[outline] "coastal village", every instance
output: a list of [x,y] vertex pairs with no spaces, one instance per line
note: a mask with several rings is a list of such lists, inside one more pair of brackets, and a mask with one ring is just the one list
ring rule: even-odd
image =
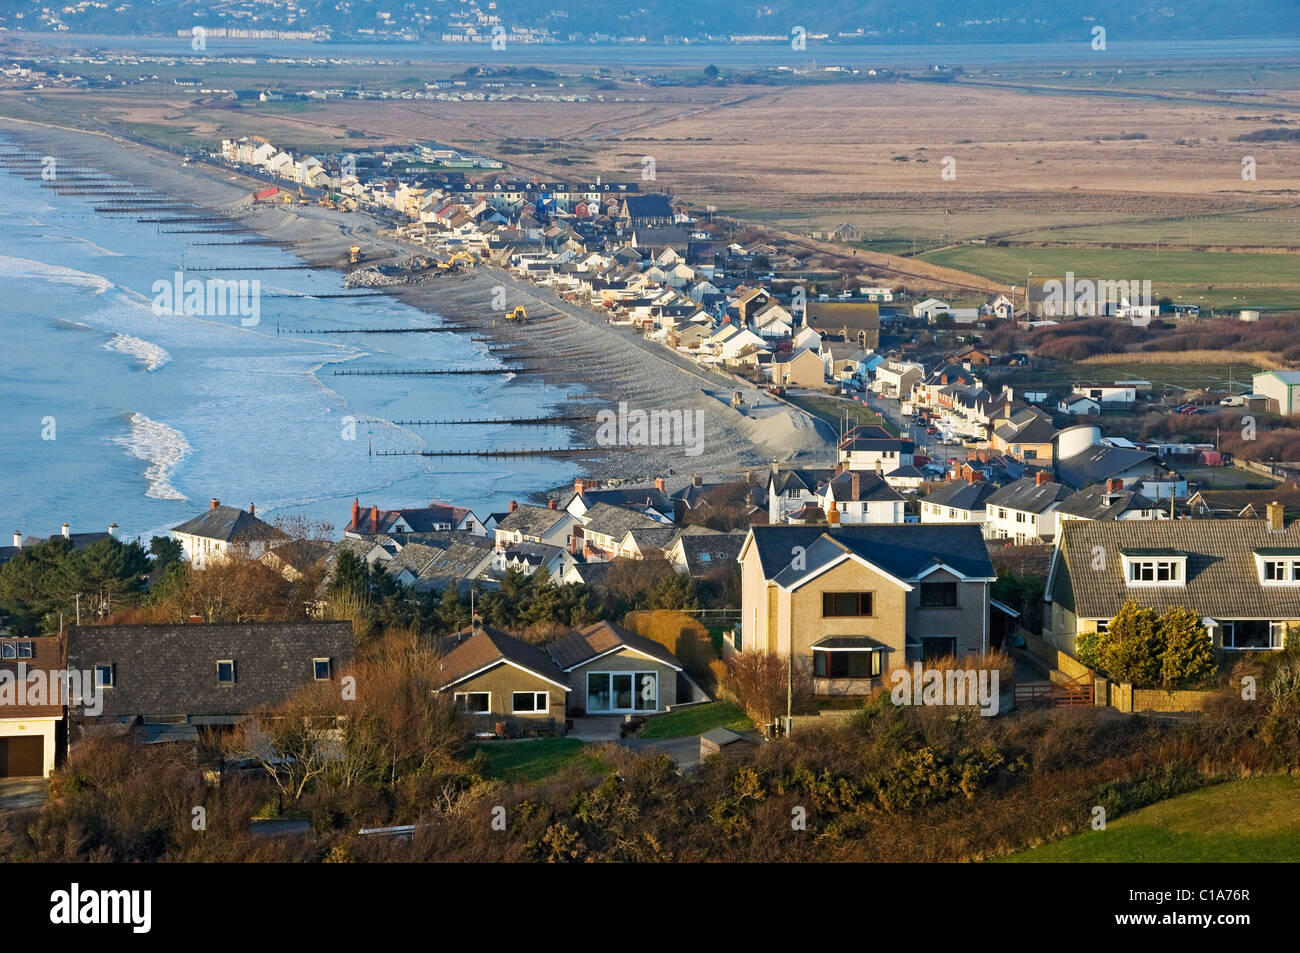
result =
[[[728,241],[730,227],[643,182],[546,183],[513,179],[482,158],[440,148],[315,159],[252,137],[223,142],[220,160],[281,182],[251,194],[249,203],[318,204],[388,216],[392,236],[414,249],[406,265],[370,264],[355,246],[349,280],[400,285],[495,266],[687,359],[760,387],[782,403],[810,394],[844,409],[824,459],[717,474],[706,456],[646,483],[590,475],[489,513],[464,500],[422,502],[358,497],[337,520],[343,531],[308,532],[216,498],[149,549],[190,573],[180,621],[133,624],[105,587],[114,570],[101,571],[100,596],[63,594],[7,621],[0,668],[91,672],[83,692],[102,696],[92,715],[69,699],[9,705],[0,718],[0,777],[50,776],[78,743],[109,730],[147,743],[196,744],[206,730],[229,730],[308,685],[341,682],[357,657],[358,618],[337,608],[341,586],[398,605],[448,608],[431,630],[441,673],[434,691],[449,694],[472,738],[631,738],[653,720],[729,697],[747,711],[750,729],[706,729],[672,752],[684,767],[725,749],[731,754],[861,705],[899,668],[1011,659],[995,710],[1061,705],[1134,712],[1195,710],[1212,695],[1206,676],[1246,653],[1282,653],[1300,622],[1300,491],[1284,465],[1245,464],[1268,488],[1216,489],[1186,475],[1234,468],[1233,456],[1212,444],[1140,441],[1106,426],[1115,409],[1192,415],[1210,409],[1292,414],[1300,373],[1257,373],[1248,390],[1172,401],[1146,380],[1121,380],[1032,393],[988,385],[991,372],[1033,364],[1034,354],[998,352],[980,341],[996,325],[1100,319],[1126,324],[1153,317],[1139,301],[1044,310],[1044,294],[997,293],[970,307],[910,295],[871,273],[809,278],[807,263],[776,243]],[[1099,666],[1096,645],[1127,612],[1193,612],[1201,667],[1155,685]],[[65,524],[47,539],[17,533],[0,552],[0,576],[50,590],[42,568],[85,552],[105,566],[133,545],[139,559],[130,599],[165,585],[138,542]],[[198,582],[249,565],[291,591],[294,604],[272,622],[263,604],[237,609]],[[485,623],[478,608],[530,586],[528,599],[576,599],[595,610],[511,630]],[[781,705],[762,704],[728,686],[727,667],[758,656],[780,659]],[[685,622],[666,639],[653,620],[663,612]],[[643,585],[630,603],[610,595]]]

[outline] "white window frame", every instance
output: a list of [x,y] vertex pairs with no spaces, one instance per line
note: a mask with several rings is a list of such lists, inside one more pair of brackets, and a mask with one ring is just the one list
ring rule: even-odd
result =
[[[1182,557],[1134,557],[1122,556],[1126,587],[1183,587],[1186,582],[1186,559]],[[1159,578],[1162,571],[1168,573],[1168,577],[1164,579]],[[1150,572],[1150,578],[1136,578]]]
[[[632,708],[611,708],[598,710],[596,714],[630,714],[660,711],[660,685],[659,672],[644,670],[635,671],[625,670],[623,671],[588,671],[584,676],[584,686],[586,690],[587,713],[591,715],[589,680],[592,675],[603,675],[608,678],[609,694],[612,707],[614,699],[614,691],[612,685],[612,676],[623,675],[631,675],[633,680],[632,687],[634,704]],[[639,679],[644,676],[652,676],[655,680],[655,702],[652,708],[636,707],[636,702],[641,696],[641,684]]]
[[[491,697],[492,693],[489,691],[475,691],[473,692],[459,692],[453,693],[453,700],[461,712],[466,714],[479,715],[491,714]],[[484,711],[480,712],[467,710],[462,701],[473,695],[482,695],[487,697],[487,705]]]
[[[115,686],[115,666],[112,662],[105,664],[97,664],[94,668],[93,680],[96,688],[111,688]],[[107,673],[107,681],[100,676],[106,671]]]
[[[1300,585],[1300,558],[1292,557],[1269,557],[1256,555],[1258,576],[1261,586],[1293,586]],[[1273,570],[1279,573],[1279,578],[1267,578],[1271,567],[1277,567]]]
[[[217,672],[217,682],[218,686],[233,685],[237,684],[237,667],[234,659],[223,659],[216,662]],[[230,665],[230,680],[223,680],[221,674],[223,665]]]
[[1232,640],[1235,644],[1235,627],[1237,622],[1263,621],[1265,620],[1240,620],[1219,620],[1220,636],[1220,646],[1226,651],[1280,651],[1285,648],[1286,632],[1287,625],[1285,621],[1268,621],[1269,631],[1269,646],[1246,646],[1228,645],[1230,632],[1232,636]]
[[[333,672],[332,659],[328,658],[313,658],[312,662],[314,681],[325,681],[332,680]],[[318,674],[317,667],[320,663],[324,663],[326,667],[326,674],[323,678]]]
[[[522,691],[522,692],[511,692],[511,714],[549,714],[549,707],[550,695],[549,691]],[[520,710],[515,707],[515,696],[520,695],[528,695],[530,694],[534,696],[534,708],[525,710]],[[538,698],[542,699],[542,706],[537,708]]]

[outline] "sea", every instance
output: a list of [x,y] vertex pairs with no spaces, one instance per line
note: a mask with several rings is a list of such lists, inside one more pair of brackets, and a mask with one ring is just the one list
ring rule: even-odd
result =
[[[571,482],[579,468],[565,458],[383,456],[383,451],[486,450],[571,446],[567,429],[500,426],[427,427],[393,421],[540,416],[565,407],[581,388],[561,388],[507,374],[448,376],[339,376],[336,371],[501,367],[485,346],[464,333],[362,334],[347,329],[429,327],[456,319],[425,312],[379,293],[372,297],[309,297],[344,292],[342,274],[331,270],[265,270],[302,262],[274,245],[230,245],[233,236],[167,233],[185,226],[138,223],[134,215],[95,213],[95,197],[62,195],[22,176],[0,172],[0,308],[5,318],[0,360],[0,516],[0,546],[16,531],[32,536],[56,535],[65,520],[73,533],[103,531],[116,522],[120,538],[148,540],[204,510],[212,497],[272,520],[281,515],[331,523],[337,536],[350,517],[352,499],[390,509],[442,500],[472,507],[482,517],[538,490]],[[156,281],[174,282],[182,264],[185,278],[258,279],[260,314],[199,315],[155,304]],[[259,270],[204,272],[203,266],[244,266]],[[308,329],[343,330],[335,334],[293,334]]]

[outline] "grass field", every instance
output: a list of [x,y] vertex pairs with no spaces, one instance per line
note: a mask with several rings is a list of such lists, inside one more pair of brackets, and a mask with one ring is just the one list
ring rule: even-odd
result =
[[753,723],[738,706],[725,702],[714,702],[667,713],[650,719],[643,729],[637,733],[637,738],[675,738],[701,734],[719,726],[735,731],[743,731],[753,729]]
[[877,417],[877,412],[857,402],[844,398],[804,394],[794,395],[786,394],[788,401],[827,423],[838,433],[844,425],[846,413],[848,427],[863,425],[875,425],[882,426],[893,435],[897,436],[897,427],[883,415]]
[[1175,363],[1178,353],[1170,352],[1171,363],[1122,363],[1092,364],[1068,363],[1046,368],[1036,368],[1023,374],[1003,372],[989,375],[989,379],[1008,384],[1019,390],[1058,389],[1087,384],[1097,385],[1122,380],[1145,380],[1151,382],[1153,390],[1158,393],[1165,386],[1178,391],[1203,387],[1225,389],[1231,384],[1237,392],[1248,386],[1258,367],[1244,362],[1200,363]]
[[[1263,253],[1257,254],[1093,248],[1054,248],[964,245],[921,255],[924,260],[1024,287],[1028,271],[1035,277],[1064,276],[1068,271],[1079,277],[1094,277],[1107,280],[1151,280],[1153,298],[1170,297],[1176,301],[1223,309],[1300,307],[1300,262],[1295,255]],[[1175,242],[1183,239],[1170,235]]]
[[532,782],[553,775],[573,764],[579,764],[595,772],[603,766],[600,760],[586,751],[586,744],[580,740],[567,738],[543,738],[516,742],[494,742],[472,745],[468,753],[472,756],[480,751],[485,759],[489,776],[512,782],[517,781]]
[[1263,777],[1222,784],[1169,799],[1109,822],[1103,831],[1092,830],[1015,855],[1007,860],[1020,862],[1300,862],[1300,777]]

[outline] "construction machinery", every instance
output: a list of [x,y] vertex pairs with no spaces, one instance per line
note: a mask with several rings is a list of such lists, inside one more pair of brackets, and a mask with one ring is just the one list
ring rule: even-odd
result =
[[361,249],[359,245],[350,245],[349,253],[350,255],[350,263],[358,263]]
[[472,256],[465,252],[461,251],[454,253],[447,261],[438,263],[439,269],[445,271],[456,271],[463,267],[468,268],[472,268],[474,264],[474,260]]
[[526,310],[523,306],[518,306],[506,314],[506,320],[511,321],[527,321],[528,317]]

